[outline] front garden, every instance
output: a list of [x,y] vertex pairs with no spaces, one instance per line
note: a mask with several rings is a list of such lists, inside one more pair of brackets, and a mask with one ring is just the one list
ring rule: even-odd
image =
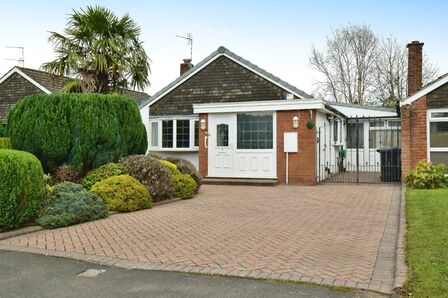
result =
[[448,176],[448,169],[443,165],[434,166],[426,162],[422,162],[417,165],[416,169],[407,175],[405,181],[408,188],[406,192],[406,216],[408,227],[406,238],[406,261],[409,267],[409,274],[405,287],[410,296],[417,297],[446,297],[448,292],[448,251],[447,247],[448,241]]
[[56,228],[108,217],[109,211],[122,212],[130,212],[153,207],[153,203],[174,198],[187,199],[193,198],[200,186],[201,177],[193,165],[188,161],[174,158],[165,160],[153,155],[144,155],[147,148],[146,132],[137,107],[133,101],[125,97],[116,95],[82,94],[57,94],[53,95],[32,95],[21,100],[9,114],[7,125],[4,133],[7,137],[0,138],[0,232],[35,223],[47,228]]

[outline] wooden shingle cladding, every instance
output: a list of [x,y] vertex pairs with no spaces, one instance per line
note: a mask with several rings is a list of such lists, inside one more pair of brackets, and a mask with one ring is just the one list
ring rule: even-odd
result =
[[439,108],[448,108],[448,83],[447,83],[428,93],[427,98],[427,107],[428,109]]
[[31,94],[44,93],[44,92],[26,79],[19,74],[15,73],[8,78],[0,84],[0,117],[2,122],[5,123],[7,119],[8,112],[14,107],[18,100],[22,99],[22,98]]
[[225,56],[220,56],[215,60],[170,92],[154,103],[150,105],[150,115],[155,116],[178,115],[193,115],[193,104],[208,103],[231,102],[253,101],[276,100],[282,100],[287,91],[275,84],[269,81]]

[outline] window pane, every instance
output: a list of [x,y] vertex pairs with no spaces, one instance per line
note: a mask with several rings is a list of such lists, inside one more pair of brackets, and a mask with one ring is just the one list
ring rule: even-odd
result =
[[400,147],[399,145],[401,142],[401,134],[399,130],[394,130],[388,129],[390,130],[370,130],[369,133],[369,148],[372,149],[386,148],[395,147]]
[[371,128],[372,127],[383,127],[385,126],[385,122],[382,120],[373,120],[375,121],[370,121],[369,123]]
[[448,147],[448,122],[431,122],[430,125],[430,147]]
[[195,120],[197,121],[194,121],[194,146],[197,147],[199,146],[199,121]]
[[431,115],[432,118],[448,118],[448,112],[432,112]]
[[352,149],[356,149],[357,140],[356,137],[357,137],[356,132],[356,128],[358,128],[359,140],[359,148],[364,148],[364,123],[358,123],[358,125],[355,123],[348,123],[347,128],[347,148]]
[[151,146],[156,147],[158,147],[158,122],[152,122],[151,125]]
[[433,164],[436,164],[443,163],[446,165],[448,165],[448,152],[430,152],[430,159]]
[[338,121],[334,121],[333,124],[333,140],[336,144],[339,140],[339,123]]
[[400,127],[401,125],[401,121],[399,120],[389,120],[388,123],[389,127]]
[[220,124],[218,125],[217,126],[217,146],[224,147],[228,147],[228,125],[226,124]]
[[163,120],[162,123],[162,147],[165,148],[173,148],[173,120]]
[[273,149],[273,117],[272,113],[264,114],[237,114],[237,149]]
[[190,120],[177,120],[176,123],[176,147],[179,148],[189,148],[190,142]]

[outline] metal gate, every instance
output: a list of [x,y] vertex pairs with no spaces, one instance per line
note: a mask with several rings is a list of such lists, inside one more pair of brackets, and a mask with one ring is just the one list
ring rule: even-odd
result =
[[396,183],[401,181],[401,122],[399,118],[347,118],[343,120],[330,120],[322,126],[317,128],[317,148],[318,154],[317,159],[318,169],[317,178],[318,182],[355,183]]

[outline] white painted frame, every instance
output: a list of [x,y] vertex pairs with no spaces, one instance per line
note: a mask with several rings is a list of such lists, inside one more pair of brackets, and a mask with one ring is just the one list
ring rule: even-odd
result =
[[[151,117],[149,121],[149,131],[148,136],[150,152],[151,151],[179,152],[193,152],[199,150],[199,146],[195,146],[194,141],[194,127],[195,121],[199,121],[198,116],[167,116],[165,117]],[[177,148],[177,120],[189,120],[190,128],[190,136],[189,134],[190,146],[187,148]],[[173,147],[169,148],[162,147],[162,121],[173,121]],[[158,123],[158,133],[157,137],[158,139],[158,146],[152,146],[152,127],[153,123]]]
[[436,112],[444,112],[448,113],[448,108],[438,108],[434,109],[427,109],[427,116],[426,114],[427,122],[427,161],[431,161],[430,157],[430,153],[433,152],[447,152],[448,154],[448,147],[441,147],[431,148],[430,143],[430,123],[433,122],[448,122],[448,117],[441,117],[433,118],[431,114],[431,113]]

